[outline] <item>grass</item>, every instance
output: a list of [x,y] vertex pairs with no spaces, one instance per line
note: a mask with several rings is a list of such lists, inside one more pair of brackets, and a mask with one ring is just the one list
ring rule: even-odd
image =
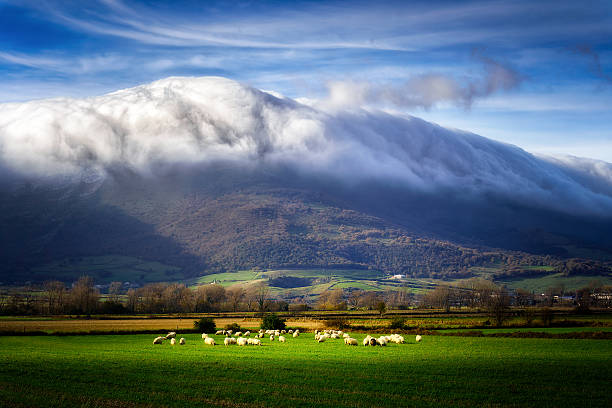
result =
[[[544,327],[540,328],[504,328],[482,329],[476,329],[484,334],[502,333],[525,332],[550,333],[565,333],[588,332],[612,332],[612,327]],[[474,331],[474,329],[449,329],[444,331],[445,333],[458,332],[467,332]]]
[[180,279],[183,277],[180,268],[156,262],[142,260],[133,257],[117,255],[69,258],[32,269],[32,280],[46,280],[48,276],[64,281],[76,280],[79,276],[86,275],[93,277],[97,284],[108,283],[113,281],[146,282],[156,282]]
[[[153,335],[0,338],[0,400],[5,407],[65,407],[69,406],[110,407],[190,406],[269,407],[393,407],[408,406],[431,407],[449,406],[458,407],[575,406],[612,406],[609,386],[612,376],[612,342],[599,340],[578,340],[467,338],[426,336],[422,343],[415,344],[412,336],[404,346],[394,344],[385,348],[347,347],[339,340],[316,344],[309,333],[282,344],[265,339],[262,347],[204,346],[199,335],[190,334],[186,346],[152,345]],[[363,334],[355,334],[360,341]]]
[[521,288],[530,291],[542,293],[548,288],[564,285],[565,290],[576,290],[587,286],[593,281],[599,281],[604,285],[612,285],[612,276],[604,276],[600,275],[594,276],[565,276],[560,273],[534,278],[529,278],[501,281],[500,282],[510,288],[516,289]]

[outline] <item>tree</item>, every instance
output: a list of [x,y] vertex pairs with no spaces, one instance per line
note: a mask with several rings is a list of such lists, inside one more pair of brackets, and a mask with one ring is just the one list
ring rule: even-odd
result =
[[509,313],[510,297],[506,289],[502,288],[498,288],[492,295],[490,300],[488,309],[490,317],[493,319],[494,324],[498,327],[502,325],[509,317]]
[[130,288],[127,292],[127,302],[126,306],[129,312],[131,313],[135,313],[138,307],[139,299],[139,298],[138,294],[136,290],[132,288]]
[[376,309],[379,313],[381,317],[383,316],[387,309],[386,304],[384,301],[380,301],[376,306]]
[[208,317],[203,317],[198,320],[194,321],[194,328],[198,330],[203,333],[214,333],[216,329],[216,325],[213,318]]
[[447,285],[439,285],[433,290],[426,294],[423,300],[425,305],[435,307],[442,308],[449,313],[453,297],[453,290]]
[[261,326],[260,328],[266,330],[284,330],[286,326],[285,324],[285,320],[281,318],[275,313],[268,313],[263,316]]
[[46,299],[46,306],[48,313],[53,314],[59,314],[63,312],[65,308],[66,297],[66,288],[64,283],[56,280],[57,281],[49,281],[45,282],[43,286],[44,290],[44,294]]
[[259,312],[263,313],[265,311],[266,307],[266,302],[268,298],[269,293],[269,289],[267,285],[265,283],[261,282],[257,287],[255,297],[256,303],[258,307]]
[[226,299],[226,290],[221,285],[215,284],[208,284],[206,285],[202,285],[197,288],[194,295],[195,311],[198,312],[209,312],[218,311],[222,302]]
[[318,302],[318,309],[339,310],[346,310],[346,302],[343,301],[344,293],[342,289],[338,288],[339,289],[327,290],[320,294]]
[[228,301],[233,312],[237,311],[241,303],[245,297],[245,290],[241,287],[235,287],[226,291]]
[[121,293],[122,286],[123,286],[121,282],[120,282],[115,281],[110,283],[108,291],[108,301],[118,303],[119,301],[119,297]]
[[73,308],[76,313],[86,314],[90,314],[96,311],[99,298],[99,291],[95,288],[93,278],[86,276],[81,276],[74,285],[70,293]]

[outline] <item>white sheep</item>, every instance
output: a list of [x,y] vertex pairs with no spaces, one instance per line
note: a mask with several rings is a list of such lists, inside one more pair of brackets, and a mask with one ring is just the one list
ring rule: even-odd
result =
[[416,335],[415,341],[417,342],[417,343],[422,341],[422,336],[420,335]]
[[246,331],[244,334],[245,337],[251,336],[249,335],[251,334],[250,331]]
[[240,332],[237,332],[233,335],[237,337],[238,337],[242,336],[242,332],[238,331]]
[[213,338],[209,337],[208,337],[204,339],[204,343],[208,345],[214,346],[216,344]]
[[234,340],[234,339],[230,337],[226,337],[224,340],[224,345],[227,346],[233,344],[232,340]]
[[[180,338],[179,343],[179,345],[185,345],[186,341],[186,339],[184,338]],[[174,340],[176,339],[171,339]]]
[[355,339],[350,337],[346,337],[345,339],[344,337],[344,341],[346,345],[352,345],[356,346],[358,345],[358,341]]
[[279,336],[278,339],[278,341],[282,343],[286,342],[286,338],[283,336]]
[[252,339],[251,344],[254,345],[261,346],[262,343],[261,342],[259,339]]
[[291,329],[287,331],[289,332],[287,333],[292,334],[293,332],[293,330]]
[[165,339],[175,338],[176,336],[176,332],[169,332],[165,337]]
[[224,330],[220,330],[216,331],[215,335],[222,335],[224,334]]
[[282,334],[286,334],[287,333],[286,330],[283,329],[283,331],[282,329],[280,333]]
[[330,336],[330,338],[335,339],[341,338],[340,337],[337,333],[333,333]]
[[328,338],[324,336],[326,335],[317,335],[316,338],[315,338],[318,343],[321,343],[325,341]]
[[382,346],[386,346],[387,345],[387,341],[386,336],[382,336],[377,339],[376,340],[378,344],[378,345]]
[[297,331],[296,330],[293,334],[294,339],[295,338],[299,336],[299,332]]
[[208,337],[209,336],[205,333],[203,333],[201,337],[203,338],[201,339],[204,339]]
[[166,338],[164,337],[156,337],[153,342],[153,344],[162,344],[163,342]]
[[368,335],[363,339],[362,343],[365,347],[366,346],[370,345],[370,340],[373,338],[369,335]]
[[270,335],[270,341],[274,341],[274,335],[272,335],[274,334]]
[[172,344],[170,345],[175,345],[176,343],[176,339],[174,338],[172,338],[170,342]]
[[248,339],[244,337],[240,337],[238,338],[237,339],[237,345],[240,346],[246,346],[248,344],[247,341]]

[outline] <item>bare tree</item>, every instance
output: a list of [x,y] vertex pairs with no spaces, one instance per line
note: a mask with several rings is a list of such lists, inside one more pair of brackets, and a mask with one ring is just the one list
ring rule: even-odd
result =
[[453,299],[453,290],[447,285],[438,285],[435,289],[428,293],[424,296],[423,301],[425,305],[439,308],[443,308],[447,312],[449,312]]
[[70,295],[72,302],[72,306],[77,313],[90,314],[96,311],[99,298],[99,293],[95,287],[94,284],[93,278],[86,276],[82,276],[74,285],[70,293]]
[[267,304],[267,300],[269,295],[269,287],[263,282],[262,282],[257,285],[255,297],[256,303],[258,307],[259,312],[264,312],[266,308]]
[[49,314],[59,314],[64,312],[67,295],[66,288],[63,282],[55,280],[56,281],[48,281],[43,284],[43,291],[46,302],[46,308]]
[[226,290],[221,285],[215,284],[200,285],[195,291],[194,297],[195,309],[196,312],[207,312],[219,310],[220,305],[226,298]]
[[340,288],[337,289],[327,290],[319,295],[318,306],[319,309],[338,310],[345,310],[347,303],[343,301],[344,294],[343,290]]
[[237,311],[241,303],[245,297],[245,291],[242,287],[238,286],[230,289],[226,291],[228,301],[231,307],[232,311]]
[[119,297],[121,293],[122,285],[123,287],[122,282],[119,282],[115,281],[110,283],[108,291],[108,301],[116,303],[119,303]]
[[140,298],[136,290],[132,288],[130,288],[127,292],[127,302],[126,306],[129,312],[131,313],[135,313],[138,309],[139,301]]
[[352,308],[356,308],[359,307],[364,291],[360,290],[355,290],[351,291],[348,297],[347,302],[348,306]]
[[488,307],[489,313],[494,322],[495,326],[499,327],[509,318],[509,314],[510,296],[505,288],[497,288],[493,293],[490,299],[489,305]]

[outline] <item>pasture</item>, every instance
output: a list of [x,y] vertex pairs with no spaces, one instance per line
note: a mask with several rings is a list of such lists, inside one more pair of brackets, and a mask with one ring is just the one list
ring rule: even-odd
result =
[[[547,407],[572,406],[612,406],[612,342],[605,340],[577,340],[482,338],[427,336],[418,345],[412,336],[406,336],[407,344],[379,347],[347,346],[340,340],[328,340],[320,345],[314,341],[312,333],[306,333],[283,344],[264,338],[262,346],[205,346],[199,334],[178,334],[187,339],[187,345],[152,345],[153,335],[0,337],[0,401],[4,407],[56,407],[63,406],[114,407],[192,406],[307,407],[396,407],[403,406],[436,407],[444,406],[463,407],[491,406],[502,407],[530,406]],[[366,335],[351,333],[360,341]],[[222,345],[223,336],[214,336]]]

